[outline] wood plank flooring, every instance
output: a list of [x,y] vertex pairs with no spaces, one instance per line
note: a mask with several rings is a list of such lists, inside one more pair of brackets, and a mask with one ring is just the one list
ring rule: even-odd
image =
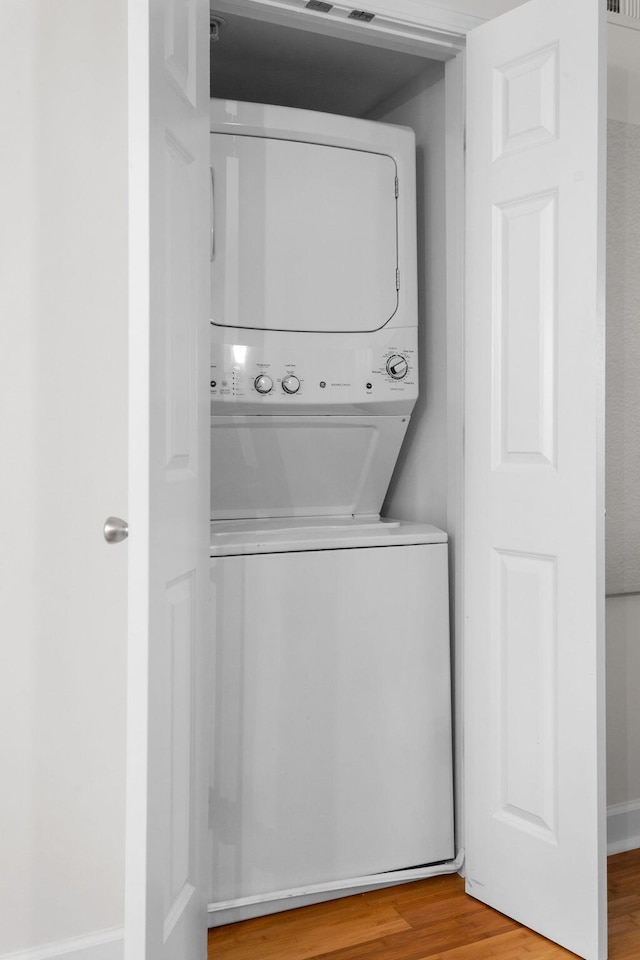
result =
[[[217,928],[209,931],[209,960],[386,960],[564,960],[570,960],[574,955],[464,894],[464,881],[456,875],[435,878]],[[640,960],[640,849],[609,857],[609,960]]]

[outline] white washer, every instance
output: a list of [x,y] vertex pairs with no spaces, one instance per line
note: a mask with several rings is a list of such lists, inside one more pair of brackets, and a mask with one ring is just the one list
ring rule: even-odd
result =
[[212,523],[212,581],[216,597],[215,644],[215,720],[212,787],[212,902],[231,901],[239,907],[246,898],[273,895],[285,890],[448,860],[454,856],[446,534],[432,526],[381,521],[269,521],[259,524],[245,522]]

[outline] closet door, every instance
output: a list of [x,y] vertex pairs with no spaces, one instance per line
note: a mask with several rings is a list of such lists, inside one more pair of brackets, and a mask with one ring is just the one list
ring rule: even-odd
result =
[[209,376],[209,245],[208,2],[202,0],[129,0],[130,381],[130,528],[127,819],[125,960],[202,960],[206,955],[206,908],[201,858],[206,850],[207,733],[205,726],[208,568]]
[[603,412],[604,174],[604,3],[579,0],[534,0],[471,32],[468,43],[466,367],[465,646],[466,884],[469,893],[590,960],[606,957],[606,871],[604,753]]

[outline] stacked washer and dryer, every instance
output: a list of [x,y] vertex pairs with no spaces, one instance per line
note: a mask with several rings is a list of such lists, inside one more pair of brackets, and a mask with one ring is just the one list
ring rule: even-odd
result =
[[215,720],[211,795],[212,861],[212,924],[243,916],[242,907],[364,877],[453,858],[452,754],[446,533],[430,525],[381,519],[380,512],[418,393],[414,135],[407,128],[281,107],[216,100],[211,102],[212,223],[211,458],[211,577],[214,594]]

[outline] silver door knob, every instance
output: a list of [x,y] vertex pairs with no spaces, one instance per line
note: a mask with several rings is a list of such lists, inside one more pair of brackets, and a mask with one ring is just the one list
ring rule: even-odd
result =
[[124,520],[117,517],[111,516],[105,521],[103,531],[105,540],[109,543],[118,543],[124,540],[128,537],[128,523]]

